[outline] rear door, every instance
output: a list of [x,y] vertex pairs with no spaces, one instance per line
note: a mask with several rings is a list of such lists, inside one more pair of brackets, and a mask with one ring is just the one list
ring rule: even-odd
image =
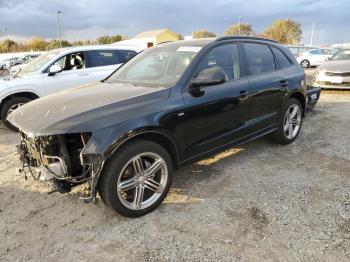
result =
[[249,115],[249,125],[250,123],[252,133],[262,131],[271,127],[277,123],[278,119],[278,114],[281,109],[282,103],[282,94],[287,91],[288,85],[288,80],[285,73],[277,68],[274,56],[268,44],[258,43],[254,43],[242,43],[243,51],[245,58],[245,68],[249,83],[249,88],[248,92],[251,99],[251,107]]
[[85,52],[87,53],[87,66],[90,70],[90,77],[92,82],[95,82],[100,81],[104,79],[117,69],[121,64],[121,62],[117,53],[116,50],[93,50]]

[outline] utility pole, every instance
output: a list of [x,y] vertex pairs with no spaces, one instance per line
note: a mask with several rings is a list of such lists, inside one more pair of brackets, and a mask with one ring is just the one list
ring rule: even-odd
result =
[[59,15],[59,14],[63,13],[61,11],[57,11],[56,13],[57,17],[57,25],[59,37],[60,46],[62,49],[62,42],[61,29]]
[[315,22],[314,20],[312,27],[311,36],[310,43],[311,47],[313,45],[314,35],[315,26]]
[[239,16],[238,27],[239,25],[239,37],[241,34],[241,20],[242,16]]
[[7,28],[4,28],[4,40],[6,40],[7,36]]

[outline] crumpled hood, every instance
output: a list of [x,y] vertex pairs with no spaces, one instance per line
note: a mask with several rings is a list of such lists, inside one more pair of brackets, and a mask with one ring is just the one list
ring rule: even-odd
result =
[[350,72],[350,60],[338,60],[334,61],[328,61],[318,67],[319,70],[323,70],[331,72]]
[[44,97],[31,102],[19,108],[9,115],[7,120],[23,132],[35,136],[61,134],[67,133],[74,129],[75,130],[83,129],[79,132],[93,132],[104,128],[114,124],[110,121],[120,121],[122,117],[126,118],[126,114],[122,114],[118,116],[118,113],[128,110],[134,110],[144,105],[164,99],[169,96],[169,89],[159,88],[143,87],[124,84],[113,84],[100,82],[71,89]]

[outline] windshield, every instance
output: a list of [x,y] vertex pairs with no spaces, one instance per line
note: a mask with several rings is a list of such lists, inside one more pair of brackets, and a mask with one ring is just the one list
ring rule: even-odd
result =
[[31,61],[24,66],[22,70],[22,73],[31,73],[36,71],[39,69],[49,61],[60,52],[54,51],[52,51],[45,54],[43,54],[36,58]]
[[346,49],[348,50],[341,50],[336,53],[332,58],[331,60],[350,60],[350,49]]
[[151,87],[169,87],[174,85],[178,80],[201,48],[198,46],[187,46],[172,45],[168,46],[164,46],[154,47],[143,52],[128,62],[113,74],[106,82],[119,83],[126,83],[136,85]]

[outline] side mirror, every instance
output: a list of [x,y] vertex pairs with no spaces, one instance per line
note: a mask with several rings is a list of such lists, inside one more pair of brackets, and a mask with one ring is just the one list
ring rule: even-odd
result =
[[56,66],[55,64],[51,66],[48,71],[49,71],[48,76],[54,76],[56,74],[61,72],[62,70],[61,66],[57,65]]
[[221,68],[217,67],[211,67],[213,68],[208,68],[203,70],[199,73],[195,79],[192,79],[191,84],[192,87],[209,86],[214,85],[218,85],[226,82],[227,78],[225,73]]

